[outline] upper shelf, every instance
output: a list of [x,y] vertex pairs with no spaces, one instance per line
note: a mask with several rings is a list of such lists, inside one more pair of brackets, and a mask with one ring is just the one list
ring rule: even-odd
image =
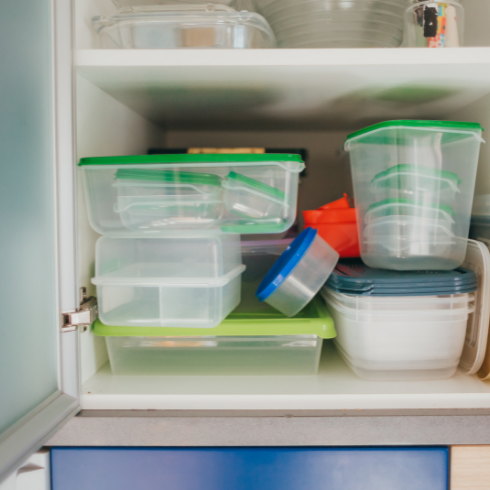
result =
[[490,47],[433,50],[427,49],[312,49],[288,50],[78,50],[77,55],[77,70],[79,74],[121,102],[152,121],[168,129],[242,129],[292,130],[353,129],[381,120],[406,118],[445,119],[456,111],[490,93]]

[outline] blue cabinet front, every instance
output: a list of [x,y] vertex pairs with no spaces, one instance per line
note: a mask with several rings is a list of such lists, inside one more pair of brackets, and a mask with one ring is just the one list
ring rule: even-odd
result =
[[448,490],[448,448],[52,448],[52,490]]

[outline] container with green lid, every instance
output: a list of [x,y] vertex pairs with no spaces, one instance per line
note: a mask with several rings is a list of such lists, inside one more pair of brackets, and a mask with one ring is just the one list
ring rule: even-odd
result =
[[[370,267],[403,270],[431,269],[436,270],[451,270],[461,265],[465,255],[476,174],[483,129],[478,123],[446,121],[400,120],[379,123],[353,133],[347,137],[345,147],[350,156],[358,221],[362,260]],[[383,220],[375,225],[372,220]]]
[[[84,178],[90,222],[93,228],[101,234],[119,234],[123,233],[164,234],[169,230],[194,229],[209,229],[246,234],[279,233],[287,230],[294,222],[296,211],[298,175],[304,168],[304,163],[299,155],[289,154],[179,154],[175,155],[155,155],[85,158],[80,161],[79,166]],[[232,200],[240,197],[246,188],[247,196],[259,201],[260,209],[241,209],[240,205],[231,205]]]

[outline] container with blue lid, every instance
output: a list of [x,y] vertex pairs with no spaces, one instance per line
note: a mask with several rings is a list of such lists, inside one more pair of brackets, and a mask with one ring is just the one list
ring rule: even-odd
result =
[[288,248],[279,258],[263,280],[258,289],[256,295],[260,301],[265,301],[278,310],[290,317],[296,314],[313,299],[328,278],[338,261],[340,255],[320,237],[315,229],[307,228],[294,240]]

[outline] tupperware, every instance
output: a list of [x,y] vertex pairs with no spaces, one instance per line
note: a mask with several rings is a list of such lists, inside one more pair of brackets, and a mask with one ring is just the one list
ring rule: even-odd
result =
[[446,48],[463,46],[464,10],[459,0],[409,0],[410,5],[405,14],[404,33],[404,46],[409,47],[442,48]]
[[301,233],[281,256],[267,274],[258,289],[256,295],[260,301],[264,301],[289,317],[294,316],[312,300],[325,282],[337,263],[340,255],[334,250],[317,234],[317,230],[309,228]]
[[[399,270],[415,270],[419,269],[450,270],[459,266],[465,257],[470,217],[481,138],[482,128],[476,123],[441,121],[389,121],[369,127],[348,136],[345,146],[350,155],[358,222],[361,256],[364,262],[371,267]],[[399,196],[386,198],[387,194]]]
[[457,369],[463,350],[468,319],[473,310],[473,296],[469,294],[444,296],[426,296],[422,303],[419,297],[405,297],[402,303],[399,298],[356,298],[357,307],[353,306],[351,297],[334,292],[325,287],[322,291],[328,309],[334,320],[337,332],[336,345],[339,352],[351,369],[360,377],[371,380],[402,380],[435,379],[451,377]]
[[233,313],[214,329],[208,332],[213,335],[202,336],[202,331],[195,329],[186,330],[170,328],[136,328],[104,325],[98,319],[94,326],[94,334],[105,337],[112,371],[116,375],[276,375],[312,375],[317,373],[323,340],[334,337],[335,333],[333,322],[321,300],[317,299],[309,304],[302,312],[293,318],[288,318],[273,309],[263,312]]
[[169,234],[165,237],[129,237],[117,238],[105,236],[100,238],[96,245],[96,268],[93,282],[97,287],[99,315],[102,322],[109,325],[140,327],[212,328],[218,325],[240,302],[241,275],[245,268],[241,262],[239,236],[231,234],[189,232]]
[[[89,218],[92,227],[101,234],[133,233],[162,234],[169,230],[198,229],[211,229],[246,234],[281,233],[290,228],[295,221],[299,173],[304,169],[304,163],[298,155],[276,154],[180,154],[176,155],[157,155],[85,158],[80,161],[79,166],[82,173],[86,192]],[[257,193],[230,188],[230,174],[240,174],[244,180],[248,179],[254,182]],[[251,206],[243,213],[237,213],[242,197]],[[262,189],[273,189],[274,197],[267,195]],[[246,184],[236,183],[243,188]]]
[[244,11],[238,12],[226,5],[204,4],[190,5],[182,4],[180,5],[164,5],[148,7],[136,7],[127,12],[123,12],[110,16],[97,16],[92,19],[93,28],[99,36],[102,49],[149,49],[180,48],[221,48],[234,49],[257,48],[271,48],[275,46],[275,37],[266,20],[260,14]]
[[338,252],[341,258],[359,257],[360,255],[356,219],[356,213],[355,208],[351,207],[347,195],[344,193],[344,197],[338,200],[321,207],[317,210],[303,211],[303,216],[305,224],[305,228],[311,227],[318,230],[319,235],[333,248]]

